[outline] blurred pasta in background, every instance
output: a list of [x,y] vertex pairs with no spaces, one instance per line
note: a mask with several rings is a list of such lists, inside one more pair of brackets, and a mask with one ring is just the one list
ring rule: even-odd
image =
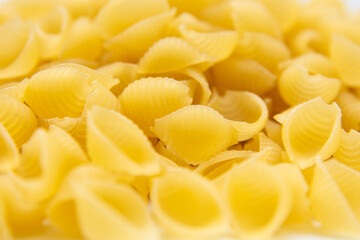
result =
[[360,233],[360,14],[348,11],[340,0],[325,0],[299,1],[294,0],[11,0],[0,5],[0,239],[82,239],[99,240],[222,239],[271,239],[289,229],[357,239]]

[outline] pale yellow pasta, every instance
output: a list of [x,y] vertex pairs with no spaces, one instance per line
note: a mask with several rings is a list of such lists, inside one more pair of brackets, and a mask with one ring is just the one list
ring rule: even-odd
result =
[[139,21],[147,18],[164,12],[170,10],[167,1],[163,0],[154,0],[150,1],[144,0],[111,0],[101,8],[95,19],[95,23],[101,30],[104,37],[108,39],[122,32],[129,27],[135,23]]
[[184,167],[192,167],[185,162],[182,158],[178,156],[168,147],[167,147],[163,141],[158,141],[155,147],[156,151],[166,158],[172,161],[175,165],[170,164],[173,166],[179,167],[177,166]]
[[10,231],[9,225],[6,218],[6,207],[3,200],[1,198],[0,203],[0,237],[3,239],[12,239],[13,237],[11,232]]
[[231,121],[228,122],[238,131],[238,140],[241,141],[248,140],[259,132],[264,128],[268,118],[268,111],[266,105],[262,99],[255,94],[248,92],[227,91],[223,97],[215,93],[209,104],[209,106],[216,110],[221,114],[227,119]]
[[246,239],[269,239],[276,231],[286,219],[291,210],[292,204],[292,199],[289,187],[276,169],[267,164],[262,162],[249,160],[232,168],[228,173],[222,187],[224,196],[232,212],[233,223],[234,229],[239,237]]
[[360,131],[360,99],[350,92],[341,92],[336,100],[337,103],[340,107],[342,111],[342,127],[347,131],[351,131],[349,130],[353,129],[357,131]]
[[6,84],[0,85],[0,95],[8,95],[22,102],[24,102],[24,93],[27,86],[28,80],[27,78],[19,82],[13,82]]
[[114,37],[110,39],[105,43],[105,47],[112,53],[111,58],[118,60],[123,61],[137,62],[151,46],[163,36],[169,23],[175,15],[176,10],[172,8],[172,10],[150,17],[139,22],[133,25]]
[[197,83],[197,87],[195,89],[193,99],[193,104],[204,104],[204,105],[208,104],[210,98],[212,94],[206,77],[201,71],[194,69],[189,68],[184,70],[183,73],[192,79]]
[[249,59],[229,58],[224,61],[215,65],[212,69],[214,81],[219,89],[226,89],[242,91],[251,91],[257,94],[262,94],[267,92],[275,86],[275,82],[276,76],[263,66],[254,60]]
[[39,119],[38,117],[38,126],[41,127],[48,129],[50,125],[54,125],[60,128],[61,128],[72,135],[75,135],[80,119],[78,118],[71,118],[69,117],[59,118],[55,117],[57,118],[47,119]]
[[143,78],[128,85],[119,97],[120,103],[122,107],[122,112],[131,119],[143,130],[145,134],[152,137],[154,136],[150,129],[154,124],[155,119],[165,116],[176,110],[191,104],[193,99],[192,98],[191,88],[187,85],[185,81],[177,81],[171,78]]
[[281,95],[285,102],[292,106],[308,101],[317,97],[321,97],[325,102],[330,103],[336,98],[340,91],[341,87],[341,80],[334,78],[329,78],[319,74],[313,75],[309,72],[309,70],[298,65],[293,65],[284,70],[279,79],[279,91]]
[[110,171],[118,173],[123,173],[135,175],[153,175],[160,172],[159,157],[144,134],[139,127],[120,113],[95,106],[88,112],[87,119],[87,147],[89,155],[92,161]]
[[189,12],[189,13],[197,15],[200,14],[203,9],[208,6],[216,2],[218,0],[200,0],[193,2],[195,1],[189,0],[168,0],[169,4],[172,6],[176,7],[181,12]]
[[348,132],[342,131],[341,135],[340,144],[335,153],[334,152],[334,157],[335,159],[352,168],[359,171],[360,169],[360,133],[357,131],[352,129]]
[[238,131],[233,127],[229,121],[216,111],[209,107],[198,105],[192,105],[180,109],[166,116],[155,120],[153,131],[157,137],[161,140],[176,154],[189,164],[197,165],[207,160],[212,156],[224,150],[228,147],[237,143],[238,141]]
[[18,166],[19,160],[19,152],[15,143],[11,136],[2,124],[0,122],[0,172],[7,172],[14,169],[14,168]]
[[153,211],[159,224],[164,227],[165,232],[165,236],[174,237],[205,239],[212,237],[220,236],[228,231],[228,213],[217,191],[210,181],[201,176],[188,171],[187,170],[170,170],[162,176],[155,178],[152,184],[151,195]]
[[266,124],[264,130],[264,131],[268,137],[278,144],[279,146],[283,147],[282,135],[281,133],[282,125],[270,119],[269,119]]
[[228,29],[232,29],[233,27],[233,23],[231,15],[233,10],[232,2],[230,1],[222,1],[224,2],[219,2],[213,5],[207,6],[209,7],[204,8],[201,14],[201,17],[207,21],[215,25],[217,25]]
[[19,148],[22,144],[28,140],[33,132],[37,126],[37,122],[36,117],[33,111],[27,106],[13,97],[6,95],[0,95],[0,104],[1,108],[0,115],[0,122],[5,128],[11,136],[14,141]]
[[211,62],[215,60],[214,59],[199,51],[194,47],[185,41],[179,38],[172,37],[168,37],[162,39],[158,41],[152,46],[149,49],[145,54],[140,60],[138,65],[140,73],[159,73],[170,72],[180,70],[192,66],[200,65],[202,64],[206,66]]
[[258,62],[264,66],[272,72],[276,72],[278,64],[282,61],[289,59],[292,56],[288,48],[284,43],[279,40],[269,36],[263,33],[246,32],[240,40],[234,54],[243,58],[249,58],[254,60]]
[[314,52],[317,48],[318,45],[321,45],[322,36],[319,32],[313,29],[304,29],[291,39],[290,46],[291,51],[292,50],[293,54],[297,56],[298,55]]
[[320,97],[297,106],[290,112],[283,125],[282,134],[283,142],[285,149],[288,154],[291,161],[303,169],[313,165],[318,157],[322,160],[329,158],[333,154],[334,154],[340,142],[341,118],[341,111],[335,102],[330,105],[325,103]]

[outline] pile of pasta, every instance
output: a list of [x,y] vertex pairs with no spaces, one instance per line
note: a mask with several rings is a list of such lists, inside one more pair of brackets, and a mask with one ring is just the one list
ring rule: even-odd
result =
[[338,236],[359,238],[360,231],[360,14],[350,14],[338,0],[314,0],[306,4],[290,0],[11,0],[0,6],[0,239],[79,239],[102,240],[218,239],[225,237],[236,239],[271,239],[285,229],[301,228]]

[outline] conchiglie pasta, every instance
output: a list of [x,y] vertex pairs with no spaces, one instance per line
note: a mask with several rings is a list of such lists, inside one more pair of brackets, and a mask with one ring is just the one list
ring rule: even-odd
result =
[[123,113],[134,121],[144,132],[147,136],[154,136],[150,129],[154,124],[155,119],[165,116],[176,110],[189,105],[192,103],[192,97],[191,90],[184,82],[175,80],[170,78],[163,78],[160,77],[156,78],[143,78],[132,83],[126,88],[119,98],[122,108]]
[[0,86],[0,95],[8,95],[22,102],[24,102],[24,95],[26,87],[27,87],[28,80],[27,78],[19,82],[14,82],[6,84]]
[[303,102],[313,99],[317,97],[321,97],[325,102],[330,103],[335,99],[340,91],[341,87],[341,80],[334,78],[329,78],[319,74],[311,75],[308,70],[298,65],[294,65],[287,68],[282,74],[279,79],[279,91],[281,95],[285,102],[292,106],[297,105]]
[[0,172],[7,172],[14,169],[18,165],[19,161],[19,153],[16,145],[12,138],[3,125],[0,122]]
[[323,42],[321,42],[322,38],[321,34],[317,31],[313,29],[305,29],[298,33],[291,40],[290,44],[290,48],[295,56],[315,51],[318,45],[319,45]]
[[202,18],[211,23],[215,25],[217,25],[227,29],[232,29],[233,27],[233,22],[231,16],[233,9],[233,2],[229,1],[225,1],[223,2],[219,2],[213,5],[209,6],[202,10],[201,17]]
[[341,135],[340,144],[334,155],[335,159],[352,168],[359,171],[360,169],[360,133],[357,131],[352,129],[348,132],[342,131]]
[[189,69],[184,70],[183,73],[192,79],[197,83],[197,85],[194,91],[193,102],[193,104],[202,104],[204,105],[208,104],[210,98],[212,93],[210,89],[210,87],[206,77],[201,71],[194,69],[189,68]]
[[153,180],[151,192],[151,198],[153,202],[153,210],[158,223],[165,229],[165,236],[200,239],[207,239],[210,237],[222,236],[228,229],[228,215],[226,211],[225,206],[211,182],[200,176],[195,173],[178,169],[180,170],[170,170],[163,175]]
[[315,164],[317,158],[324,160],[328,158],[335,153],[336,149],[339,145],[340,141],[341,119],[341,111],[335,102],[330,105],[325,103],[320,97],[297,106],[290,112],[283,125],[282,136],[285,149],[289,156],[290,160],[301,168],[306,168]]
[[238,131],[233,127],[229,121],[216,111],[209,107],[198,105],[192,105],[180,109],[166,116],[155,120],[153,131],[157,137],[163,141],[171,150],[189,164],[195,165],[204,162],[212,156],[224,150],[228,147],[237,143],[238,141]]
[[336,100],[337,103],[340,107],[342,111],[342,127],[347,131],[351,131],[349,130],[353,129],[357,131],[360,131],[360,99],[350,92],[341,92]]
[[209,104],[209,106],[216,110],[226,118],[230,123],[238,132],[238,140],[241,141],[248,140],[259,132],[264,128],[268,118],[268,113],[267,106],[261,98],[255,94],[249,92],[245,92],[227,91],[224,96],[220,96],[219,94],[215,94]]

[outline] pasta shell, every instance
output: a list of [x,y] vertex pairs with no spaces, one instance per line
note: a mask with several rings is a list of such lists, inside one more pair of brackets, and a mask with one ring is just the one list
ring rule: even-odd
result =
[[343,116],[342,117],[342,124],[343,128],[347,131],[349,131],[352,129],[357,130],[355,131],[360,131],[360,99],[350,92],[341,92],[336,100],[342,111]]
[[105,6],[101,8],[95,19],[95,23],[102,31],[103,36],[108,39],[122,32],[129,27],[135,23],[139,21],[147,18],[164,12],[170,10],[167,1],[163,0],[148,1],[146,0],[135,0],[137,1],[129,0],[110,0]]
[[141,130],[132,122],[121,114],[111,110],[107,110],[99,107],[94,106],[87,116],[87,147],[89,155],[93,162],[113,172],[120,173],[127,173],[135,175],[152,175],[158,173],[160,169],[157,153],[153,149],[149,141]]
[[240,37],[246,32],[250,31],[251,32],[259,32],[264,33],[275,38],[282,39],[282,32],[279,24],[272,14],[264,5],[258,2],[254,1],[238,1],[233,3],[233,11],[232,16],[233,24]]
[[314,171],[310,194],[311,205],[313,214],[316,219],[321,222],[323,228],[330,232],[340,234],[343,236],[359,237],[360,232],[359,215],[359,192],[354,190],[359,188],[358,183],[360,179],[360,173],[349,168],[335,160],[331,160],[323,163],[318,161]]
[[266,105],[261,98],[254,94],[249,92],[245,92],[227,91],[224,96],[222,96],[215,94],[209,104],[210,107],[216,110],[221,114],[227,119],[230,120],[230,124],[238,131],[238,141],[242,141],[247,140],[254,136],[264,128],[268,118],[268,111]]
[[143,78],[132,83],[126,88],[119,98],[122,107],[123,113],[135,122],[144,132],[148,136],[154,136],[150,129],[154,124],[155,119],[165,116],[176,110],[189,105],[192,103],[192,98],[190,88],[180,81],[177,81],[171,78]]
[[0,88],[0,95],[8,95],[22,102],[24,102],[24,94],[28,83],[28,79],[27,78],[19,82],[14,82],[7,84],[1,85]]
[[170,149],[166,146],[164,142],[160,141],[158,141],[155,148],[158,153],[159,153],[166,158],[170,160],[173,164],[170,163],[171,167],[179,167],[177,166],[185,167],[189,167],[189,165],[182,159],[178,156]]
[[283,147],[283,144],[281,132],[282,127],[281,124],[277,123],[274,121],[270,119],[269,119],[266,124],[264,130],[264,131],[268,137],[278,144],[281,147]]
[[290,48],[295,56],[307,53],[312,53],[312,52],[317,50],[317,46],[322,44],[322,38],[321,34],[317,31],[313,29],[305,29],[296,34],[290,42]]
[[292,201],[290,189],[278,171],[265,163],[257,161],[248,161],[236,166],[228,173],[227,178],[224,184],[224,194],[228,204],[233,214],[234,228],[238,235],[246,239],[266,239],[271,237],[278,229],[285,220],[291,211]]
[[12,138],[8,132],[2,124],[0,122],[0,171],[1,173],[6,172],[7,172],[14,169],[18,165],[19,161],[19,153],[16,145]]
[[242,91],[251,91],[257,94],[262,94],[267,92],[275,86],[275,82],[276,76],[259,63],[250,59],[246,59],[230,58],[215,65],[212,69],[213,76],[215,84],[221,89],[226,89]]
[[204,74],[197,70],[188,68],[183,71],[183,73],[192,79],[197,83],[197,86],[194,93],[193,100],[193,104],[204,104],[204,105],[208,104],[210,98],[212,93],[211,92],[209,85],[206,78]]
[[348,132],[342,131],[341,135],[340,144],[334,155],[334,158],[339,161],[348,166],[356,170],[360,171],[360,134],[359,132],[352,129]]
[[156,218],[165,231],[165,235],[176,237],[203,239],[207,239],[210,237],[220,236],[227,231],[228,215],[219,195],[213,185],[206,179],[195,173],[179,169],[177,170],[170,170],[163,175],[153,180],[151,192],[151,199],[154,213]]
[[283,126],[282,132],[282,136],[285,149],[288,154],[291,161],[303,169],[314,165],[317,158],[324,160],[333,155],[340,143],[341,117],[341,111],[336,103],[329,105],[324,102],[321,98],[317,98],[306,102],[294,108],[290,113]]
[[139,73],[159,73],[170,72],[180,70],[191,66],[208,63],[208,62],[213,60],[213,59],[200,52],[192,46],[185,41],[179,38],[167,37],[156,42],[145,54],[140,60],[139,65]]
[[334,78],[329,78],[319,74],[311,75],[309,71],[297,65],[293,65],[286,69],[282,74],[279,80],[279,91],[281,95],[285,102],[292,106],[308,101],[317,97],[321,97],[325,102],[330,103],[336,98],[340,91],[341,87],[341,80]]
[[12,239],[14,238],[10,230],[10,228],[6,218],[6,207],[2,200],[0,200],[0,213],[1,211],[0,220],[0,237],[3,239]]
[[246,32],[240,40],[234,54],[243,58],[249,58],[254,60],[264,66],[271,71],[274,72],[276,71],[279,63],[290,58],[291,54],[289,50],[285,44],[277,39],[271,37],[263,33]]
[[190,0],[168,0],[169,4],[179,9],[179,12],[188,12],[192,14],[197,15],[206,7],[212,4],[214,1],[203,0],[199,0],[195,2]]
[[197,49],[202,52],[214,58],[218,62],[219,62],[229,57],[235,49],[238,41],[238,37],[236,31],[221,31],[217,32],[203,33],[188,29],[184,25],[179,28],[183,38]]
[[163,36],[167,26],[175,14],[175,9],[143,20],[133,25],[118,35],[112,38],[105,43],[105,47],[113,53],[112,58],[123,61],[137,62],[151,46]]
[[24,104],[10,96],[4,95],[0,95],[0,104],[1,108],[0,115],[0,122],[5,128],[9,133],[12,138],[18,147],[19,147],[25,142],[29,139],[34,130],[36,129],[37,123],[36,117],[32,110]]
[[195,165],[203,162],[207,160],[212,156],[224,150],[228,147],[237,143],[238,142],[237,138],[238,134],[228,121],[221,116],[218,112],[208,107],[199,105],[192,105],[180,109],[164,117],[155,120],[154,131],[155,135],[160,139],[176,154],[189,164]]
[[69,134],[74,135],[77,127],[79,123],[79,118],[73,118],[66,117],[62,118],[44,119],[38,119],[38,123],[39,127],[43,127],[47,129],[51,126],[49,125],[54,125],[64,130],[69,133]]
[[215,25],[217,25],[228,29],[232,29],[234,28],[232,18],[233,7],[232,2],[228,1],[224,1],[226,2],[220,2],[216,4],[209,6],[202,10],[201,18]]
[[346,86],[353,87],[360,87],[360,68],[358,65],[359,61],[357,61],[360,56],[360,47],[356,44],[348,39],[342,36],[337,35],[333,37],[331,46],[330,47],[330,56],[333,63],[343,82]]
[[[82,17],[75,20],[69,28],[64,37],[63,43],[61,49],[59,53],[59,58],[79,58],[89,60],[96,60],[100,56],[102,49],[102,45],[103,41],[100,35],[100,31],[93,25],[90,19]],[[88,50],[91,49],[91,51]]]

